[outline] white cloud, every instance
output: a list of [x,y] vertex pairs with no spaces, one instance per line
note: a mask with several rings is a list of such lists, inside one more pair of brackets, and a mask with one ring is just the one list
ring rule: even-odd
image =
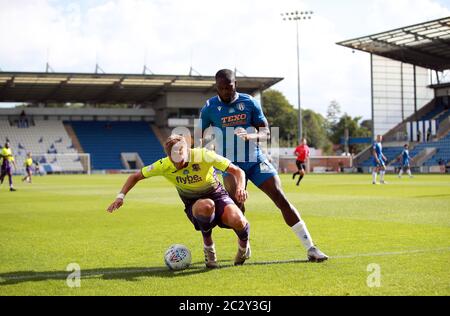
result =
[[96,59],[106,72],[141,73],[146,54],[147,65],[156,73],[187,74],[192,59],[193,67],[204,75],[212,75],[220,68],[237,66],[240,71],[250,76],[280,76],[286,79],[275,87],[280,89],[293,104],[297,103],[297,89],[295,25],[281,21],[280,12],[295,10],[316,10],[313,20],[301,24],[301,71],[302,105],[324,113],[331,99],[337,99],[346,111],[354,115],[370,116],[369,56],[362,53],[353,54],[350,50],[337,46],[335,42],[357,36],[369,34],[448,15],[449,10],[430,0],[375,0],[364,2],[353,0],[339,1],[285,0],[281,1],[265,0],[230,0],[225,2],[216,0],[116,0],[91,2],[36,0],[0,1],[0,40],[7,45],[0,46],[0,67],[5,70],[39,71],[44,69],[48,50],[50,62],[56,71],[93,71]]

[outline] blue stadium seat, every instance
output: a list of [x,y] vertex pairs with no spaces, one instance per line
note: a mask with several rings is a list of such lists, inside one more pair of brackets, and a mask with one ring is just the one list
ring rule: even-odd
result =
[[446,164],[450,159],[450,133],[447,136],[436,142],[422,143],[416,146],[411,152],[411,156],[414,156],[418,154],[422,151],[427,148],[436,148],[437,150],[435,155],[429,159],[423,164],[426,166],[431,166],[438,165],[440,160],[443,160]]
[[145,122],[122,122],[90,121],[73,121],[65,123],[71,124],[85,152],[91,154],[92,169],[102,170],[103,169],[124,169],[121,160],[121,152],[137,152],[145,164],[149,164],[165,156],[163,149],[159,141],[151,129],[149,123]]
[[[390,163],[393,161],[402,153],[403,149],[403,147],[384,147],[383,149],[383,153],[386,157],[388,160],[387,164],[388,163]],[[370,158],[364,161],[360,166],[363,167],[371,167],[373,164],[373,160],[371,156]]]
[[426,166],[429,166],[438,165],[440,161],[444,161],[445,165],[446,164],[450,161],[450,132],[447,136],[436,142],[429,143],[427,147],[433,147],[437,149],[436,154],[423,164]]

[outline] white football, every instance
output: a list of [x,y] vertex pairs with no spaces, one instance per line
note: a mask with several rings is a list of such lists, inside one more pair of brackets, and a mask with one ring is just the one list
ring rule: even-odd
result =
[[170,247],[165,253],[164,258],[166,266],[171,270],[182,270],[188,268],[191,263],[192,258],[190,250],[184,245],[175,244]]

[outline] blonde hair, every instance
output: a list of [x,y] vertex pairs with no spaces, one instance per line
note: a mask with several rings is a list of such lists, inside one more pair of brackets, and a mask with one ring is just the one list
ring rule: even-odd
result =
[[184,137],[180,135],[170,135],[166,140],[164,144],[164,148],[165,152],[168,156],[170,156],[173,146],[179,142],[182,141],[186,143],[186,141]]

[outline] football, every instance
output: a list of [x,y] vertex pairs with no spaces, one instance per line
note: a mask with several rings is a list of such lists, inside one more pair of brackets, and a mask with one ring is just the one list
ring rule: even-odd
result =
[[183,270],[189,267],[191,263],[191,259],[192,259],[190,250],[184,245],[175,244],[169,247],[164,256],[164,260],[167,267],[171,270]]

